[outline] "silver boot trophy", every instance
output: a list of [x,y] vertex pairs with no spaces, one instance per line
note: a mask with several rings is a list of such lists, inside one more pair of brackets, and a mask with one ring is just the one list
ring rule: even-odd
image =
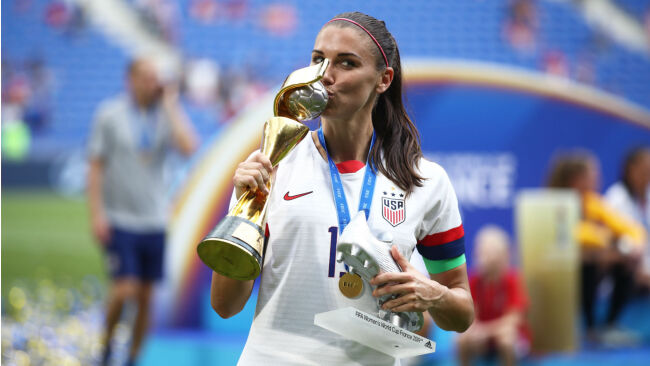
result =
[[364,285],[371,289],[370,280],[380,272],[403,272],[390,253],[392,241],[382,241],[374,237],[368,226],[364,212],[359,212],[345,228],[337,243],[337,261],[345,263],[350,271],[339,280],[340,292],[353,303],[359,300],[359,306],[348,306],[315,315],[314,324],[371,348],[397,358],[410,357],[435,352],[435,342],[414,333],[420,329],[425,321],[421,312],[395,312],[384,310],[380,307],[384,302],[394,298],[392,294],[375,299],[374,309],[370,309],[362,304],[372,291],[362,291]]

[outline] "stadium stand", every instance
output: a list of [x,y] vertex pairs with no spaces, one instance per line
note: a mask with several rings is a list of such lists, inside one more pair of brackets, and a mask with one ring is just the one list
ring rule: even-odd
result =
[[[640,54],[619,45],[600,32],[589,27],[574,3],[566,1],[518,1],[504,2],[482,1],[412,1],[402,4],[398,13],[390,2],[368,5],[337,0],[320,3],[290,1],[283,4],[269,4],[261,0],[216,2],[183,0],[168,9],[176,12],[161,29],[173,34],[171,44],[179,49],[187,60],[208,59],[217,63],[222,74],[239,73],[245,81],[257,83],[261,89],[277,85],[287,71],[307,63],[312,40],[320,25],[336,12],[357,8],[386,19],[399,42],[405,58],[434,58],[479,60],[556,73],[590,84],[650,108],[650,60],[648,54]],[[123,81],[121,71],[129,56],[111,39],[91,24],[73,2],[35,0],[29,1],[3,2],[3,96],[13,79],[6,69],[20,73],[31,60],[41,60],[52,76],[49,104],[52,108],[45,134],[36,135],[31,154],[47,153],[52,150],[80,146],[85,139],[94,108],[100,99],[119,90]],[[233,113],[218,113],[205,108],[189,108],[202,134],[214,134],[219,124]],[[641,22],[650,7],[646,1],[616,0],[616,4]]]

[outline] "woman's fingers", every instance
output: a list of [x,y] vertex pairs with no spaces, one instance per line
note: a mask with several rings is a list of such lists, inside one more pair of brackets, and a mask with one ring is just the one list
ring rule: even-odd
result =
[[402,270],[402,271],[406,272],[410,270],[411,266],[411,265],[407,259],[402,256],[400,252],[398,250],[396,245],[392,245],[391,249],[390,250],[391,254],[395,260]]
[[389,284],[376,288],[373,292],[373,296],[378,297],[388,294],[395,294],[399,295],[404,294],[411,293],[415,291],[413,283],[396,283],[394,284]]
[[257,163],[261,165],[269,174],[273,169],[272,163],[271,162],[266,155],[265,155],[258,150],[253,153],[247,158],[246,162]]
[[267,185],[270,179],[273,169],[273,167],[269,159],[259,151],[257,151],[250,155],[247,160],[239,164],[237,169],[233,178],[233,183],[237,191],[238,198],[244,190],[248,190],[252,191],[259,190],[265,194],[269,193]]
[[257,188],[261,190],[266,187],[266,183],[268,180],[268,174],[264,170],[257,167],[255,167],[245,170],[244,174],[245,174],[254,178],[255,183],[255,187],[249,187],[253,189]]
[[370,284],[374,286],[379,286],[390,283],[396,282],[403,283],[415,280],[414,277],[410,272],[382,272],[371,279]]
[[421,309],[418,305],[417,296],[412,293],[403,295],[385,302],[382,306],[383,309],[388,310],[395,312],[410,311],[427,311],[426,307]]
[[254,161],[260,163],[263,167],[268,173],[272,172],[273,168],[271,161],[269,160],[267,156],[258,151],[257,153],[253,155]]

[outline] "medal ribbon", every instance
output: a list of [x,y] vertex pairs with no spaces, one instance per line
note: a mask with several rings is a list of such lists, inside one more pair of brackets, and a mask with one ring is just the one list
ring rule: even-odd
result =
[[156,135],[157,123],[159,111],[153,109],[141,110],[136,106],[132,104],[130,112],[131,116],[131,122],[137,150],[144,156],[148,156],[153,149]]
[[[339,235],[344,229],[351,220],[345,194],[338,169],[332,159],[327,149],[322,128],[317,131],[320,144],[325,151],[328,159],[333,192],[336,206],[339,225]],[[376,180],[376,174],[372,168],[370,154],[376,138],[374,131],[372,137],[366,164],[366,169],[362,185],[358,211],[364,211],[367,220],[369,216],[369,211],[372,201]]]

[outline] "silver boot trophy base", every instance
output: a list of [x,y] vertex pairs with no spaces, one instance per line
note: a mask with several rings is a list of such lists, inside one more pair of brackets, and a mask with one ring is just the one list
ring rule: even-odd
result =
[[[371,348],[396,358],[411,357],[435,352],[435,342],[413,333],[421,328],[424,322],[423,313],[415,312],[393,312],[381,309],[381,305],[392,298],[392,294],[377,299],[376,310],[371,313],[350,307],[346,307],[331,311],[317,314],[314,319],[314,324]],[[360,212],[350,222],[339,239],[337,246],[337,261],[347,264],[351,273],[358,274],[364,282],[364,286],[370,286],[369,281],[381,271],[386,272],[402,272],[390,253],[391,243],[384,242],[375,238],[369,230],[364,212]]]
[[347,307],[315,315],[314,324],[371,348],[388,355],[397,358],[411,357],[435,352],[435,342],[383,320],[369,313],[350,307]]
[[[380,272],[402,272],[402,270],[394,260],[390,252],[392,244],[378,240],[371,233],[366,220],[365,213],[359,212],[346,227],[337,244],[337,261],[347,264],[351,273],[358,274],[368,286],[371,279]],[[383,320],[387,321],[409,331],[416,331],[420,330],[424,322],[422,313],[416,312],[395,312],[381,309],[382,304],[396,297],[392,295],[387,295],[377,299],[378,303],[378,313],[374,314]]]

